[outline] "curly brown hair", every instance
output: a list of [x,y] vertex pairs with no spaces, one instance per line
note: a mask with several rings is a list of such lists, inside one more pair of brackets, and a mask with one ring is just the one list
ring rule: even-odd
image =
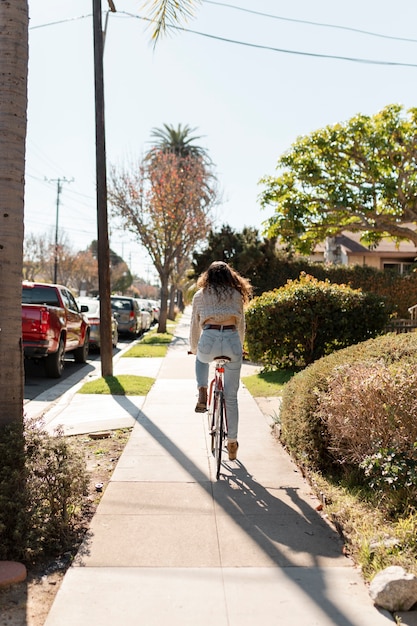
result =
[[252,287],[248,279],[244,278],[235,270],[226,263],[222,261],[214,261],[209,267],[198,279],[197,284],[198,288],[213,290],[219,298],[224,297],[233,289],[237,290],[241,294],[244,303],[248,302],[252,295]]

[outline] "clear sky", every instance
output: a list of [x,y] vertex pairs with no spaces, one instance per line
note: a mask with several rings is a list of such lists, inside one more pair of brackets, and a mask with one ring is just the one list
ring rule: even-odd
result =
[[[104,54],[107,166],[140,158],[150,145],[151,130],[164,124],[190,126],[215,163],[223,201],[217,212],[217,225],[227,224],[240,231],[245,225],[262,229],[262,222],[271,215],[259,208],[260,177],[274,173],[278,157],[299,137],[329,124],[344,121],[358,113],[373,114],[388,104],[399,103],[408,108],[417,106],[417,4],[416,0],[351,0],[345,3],[332,0],[255,0],[233,0],[224,3],[204,0],[192,20],[183,26],[191,32],[174,32],[153,47],[141,0],[113,0],[118,12],[109,14]],[[30,22],[29,98],[25,214],[25,233],[46,233],[54,236],[56,221],[57,179],[64,180],[60,200],[58,226],[74,250],[84,249],[97,237],[95,194],[95,129],[92,0],[29,0]],[[144,278],[154,276],[144,253],[127,232],[111,227],[110,246]],[[108,0],[102,0],[103,12],[108,9]],[[363,61],[387,62],[386,66]]]

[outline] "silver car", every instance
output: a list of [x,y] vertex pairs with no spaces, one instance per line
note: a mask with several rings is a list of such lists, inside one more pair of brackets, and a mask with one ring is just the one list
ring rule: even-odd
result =
[[119,334],[125,334],[137,336],[141,335],[142,329],[141,312],[137,301],[135,298],[124,296],[111,296],[111,307],[114,313],[118,323],[118,330]]

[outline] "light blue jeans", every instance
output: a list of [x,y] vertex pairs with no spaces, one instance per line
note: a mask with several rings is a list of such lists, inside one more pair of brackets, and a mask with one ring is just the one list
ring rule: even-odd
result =
[[216,356],[227,356],[232,360],[225,364],[224,380],[225,390],[225,402],[228,426],[228,440],[237,440],[239,415],[237,396],[240,380],[240,374],[242,362],[242,346],[238,332],[235,330],[225,330],[207,329],[202,331],[198,344],[195,368],[197,384],[198,387],[208,387],[209,365]]

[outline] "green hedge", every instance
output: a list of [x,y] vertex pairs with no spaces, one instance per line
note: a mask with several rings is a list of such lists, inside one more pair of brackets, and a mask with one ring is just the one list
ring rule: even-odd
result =
[[388,311],[381,298],[372,294],[354,290],[344,285],[333,284],[328,281],[319,281],[311,276],[303,274],[299,280],[288,282],[286,286],[254,298],[248,307],[246,314],[246,340],[249,356],[253,361],[260,362],[269,367],[287,368],[301,368],[334,351],[378,335],[383,332],[388,320]]
[[275,263],[273,269],[265,279],[265,289],[272,290],[284,286],[288,280],[297,280],[302,272],[313,276],[319,280],[328,280],[333,283],[350,285],[353,289],[361,289],[366,292],[370,292],[385,298],[387,307],[399,318],[409,318],[408,308],[417,304],[417,271],[405,276],[401,276],[393,272],[379,270],[373,267],[356,265],[351,266],[335,265],[327,265],[323,263],[313,263],[305,259],[293,260],[282,255]]

